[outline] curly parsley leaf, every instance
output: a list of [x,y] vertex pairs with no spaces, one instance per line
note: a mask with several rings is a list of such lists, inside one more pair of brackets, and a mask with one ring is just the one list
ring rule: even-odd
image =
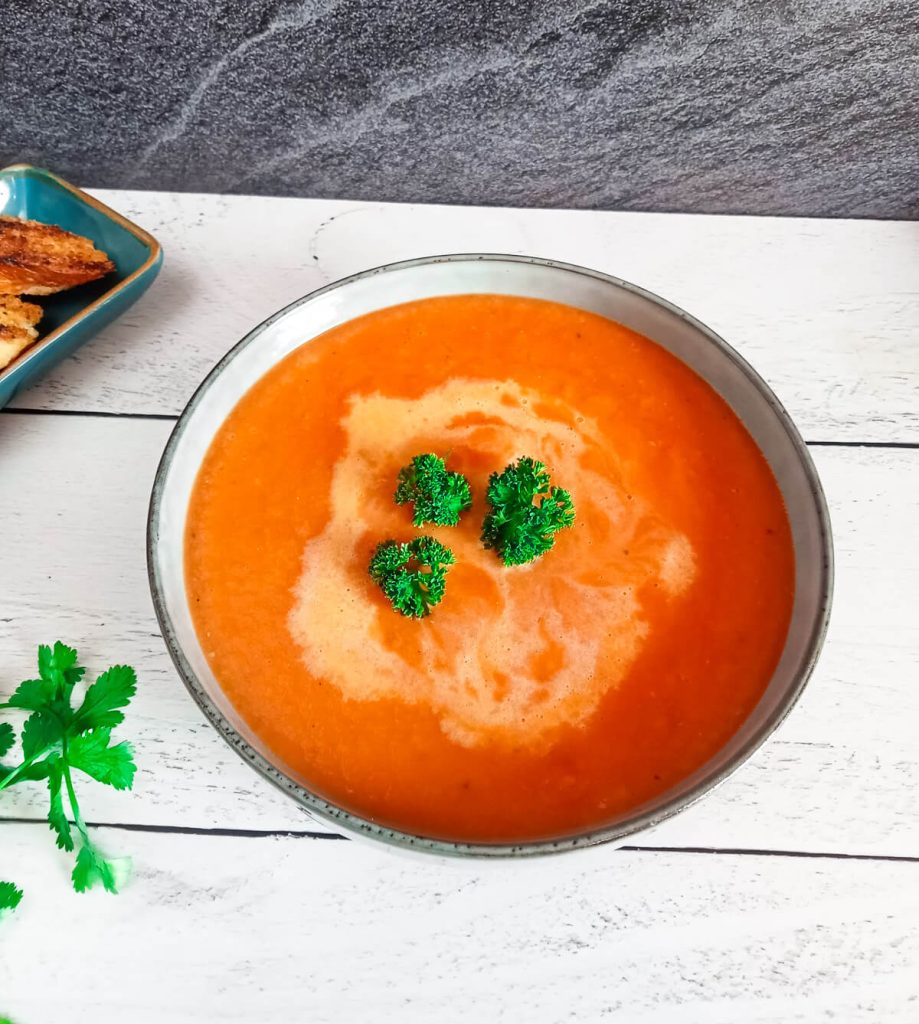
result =
[[14,910],[22,900],[23,892],[11,882],[4,881],[0,881],[0,912],[7,910]]
[[496,551],[508,566],[527,563],[544,554],[554,546],[556,532],[572,525],[576,516],[570,492],[551,485],[550,476],[542,462],[523,456],[499,473],[493,473],[489,480],[486,496],[490,509],[483,523],[482,541],[485,547]]
[[397,504],[413,503],[413,525],[417,527],[427,524],[451,526],[457,525],[461,513],[470,507],[472,502],[469,483],[461,473],[447,471],[444,459],[432,453],[414,455],[411,463],[400,470],[394,498]]
[[430,614],[430,610],[442,600],[445,592],[447,567],[456,561],[450,549],[433,538],[424,536],[405,543],[388,540],[379,544],[372,555],[369,567],[371,578],[378,584],[398,612],[410,618],[422,618]]

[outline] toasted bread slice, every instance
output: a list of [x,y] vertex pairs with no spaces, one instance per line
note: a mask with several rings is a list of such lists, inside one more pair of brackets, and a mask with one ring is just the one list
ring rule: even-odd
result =
[[114,270],[114,265],[106,254],[97,249],[90,240],[52,225],[8,216],[0,216],[0,295],[13,294],[46,295],[97,279]]
[[41,318],[43,311],[41,307],[35,304],[24,302],[14,296],[0,295],[0,369],[4,368],[21,352],[37,340],[38,332],[35,326]]

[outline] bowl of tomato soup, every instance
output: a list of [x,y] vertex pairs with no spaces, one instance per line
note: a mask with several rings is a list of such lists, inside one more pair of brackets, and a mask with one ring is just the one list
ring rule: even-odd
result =
[[[688,806],[742,764],[788,714],[814,666],[827,626],[832,582],[832,545],[824,495],[805,446],[775,395],[740,356],[708,328],[665,300],[607,274],[539,259],[496,255],[463,255],[407,261],[356,275],[297,300],[248,334],[212,370],[186,407],[166,447],[155,481],[148,525],[148,571],[159,624],[180,676],[212,725],[250,765],[310,811],[349,834],[440,854],[489,857],[530,856],[625,840]],[[546,554],[527,564],[508,566],[481,542],[490,475],[524,455],[542,461],[573,500],[577,516]],[[407,541],[422,532],[449,546],[453,557],[442,602],[425,618],[400,616],[368,573],[368,559],[381,539]],[[456,525],[413,526],[410,512],[392,500],[399,468],[426,451],[439,454],[470,483],[471,505]]]

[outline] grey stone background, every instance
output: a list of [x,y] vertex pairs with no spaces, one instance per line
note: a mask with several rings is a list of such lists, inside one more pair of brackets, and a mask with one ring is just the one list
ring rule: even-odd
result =
[[915,0],[623,0],[619,3],[584,0],[224,0],[220,2],[0,0],[0,161],[29,160],[86,185],[460,203],[874,217],[919,217],[919,2]]

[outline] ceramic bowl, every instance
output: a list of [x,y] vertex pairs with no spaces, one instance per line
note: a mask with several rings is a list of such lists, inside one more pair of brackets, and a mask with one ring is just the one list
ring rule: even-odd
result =
[[162,262],[162,249],[152,236],[94,198],[48,171],[23,164],[0,169],[0,213],[56,225],[88,238],[115,263],[115,271],[101,280],[48,296],[26,298],[43,306],[44,314],[39,324],[39,340],[0,372],[0,408],[7,404],[14,395],[84,343],[133,304],[148,288],[158,273]]
[[[622,844],[691,804],[741,765],[780,723],[798,698],[818,656],[828,619],[832,582],[832,549],[828,516],[821,487],[806,447],[775,395],[739,355],[704,325],[666,301],[621,280],[594,271],[534,258],[486,255],[463,255],[405,261],[353,276],[300,299],[261,324],[230,351],[210,373],[186,407],[166,447],[155,479],[148,525],[148,569],[155,608],[171,656],[188,689],[214,727],[249,764],[303,806],[345,833],[451,856],[523,857],[571,850],[605,842]],[[797,571],[792,619],[781,659],[761,700],[734,737],[707,763],[676,786],[623,817],[585,833],[536,842],[483,844],[443,841],[383,827],[324,800],[265,747],[231,705],[213,675],[193,627],[184,583],[183,538],[189,497],[201,462],[218,428],[249,387],[291,351],[330,328],[377,309],[427,297],[472,293],[498,293],[560,302],[616,320],[657,342],[695,370],[728,402],[762,450],[781,488],[791,523]]]

